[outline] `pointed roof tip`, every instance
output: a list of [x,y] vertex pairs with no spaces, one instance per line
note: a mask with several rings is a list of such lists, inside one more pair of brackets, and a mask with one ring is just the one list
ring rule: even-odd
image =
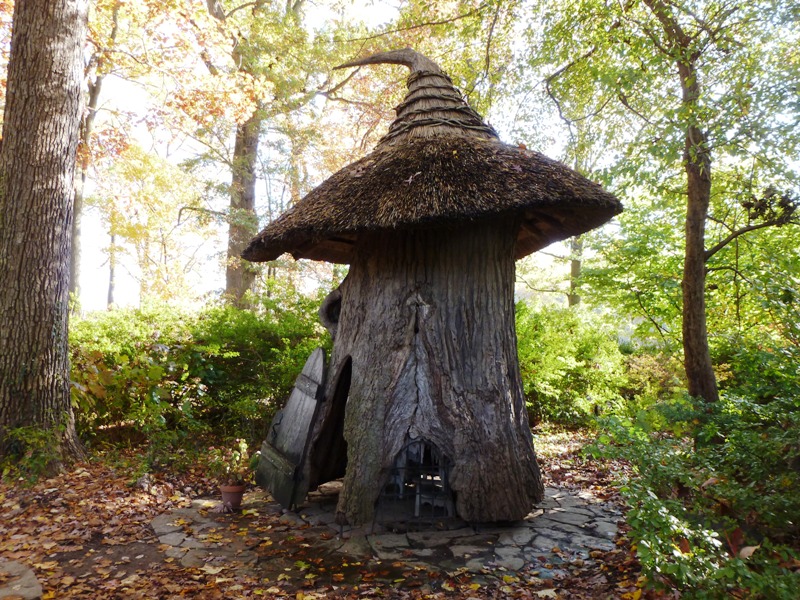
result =
[[388,132],[378,143],[378,148],[384,148],[418,137],[437,137],[443,135],[465,135],[478,138],[497,139],[497,132],[483,120],[482,116],[474,111],[446,73],[434,61],[411,48],[409,47],[375,54],[340,65],[336,69],[376,64],[394,64],[408,67],[411,72],[407,80],[408,92],[403,102],[395,108],[397,116],[390,126]]
[[443,74],[442,69],[432,60],[409,47],[406,48],[377,53],[366,57],[345,63],[333,68],[340,69],[375,64],[393,64],[402,65],[408,67],[412,74],[417,72],[426,71]]

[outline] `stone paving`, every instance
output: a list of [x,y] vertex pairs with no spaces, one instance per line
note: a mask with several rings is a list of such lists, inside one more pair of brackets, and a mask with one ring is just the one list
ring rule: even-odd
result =
[[[497,571],[518,572],[524,569],[542,580],[563,577],[571,565],[589,564],[604,551],[612,550],[621,514],[617,505],[597,500],[588,492],[546,488],[544,501],[525,520],[505,526],[489,525],[479,527],[457,522],[452,528],[396,533],[377,525],[360,529],[342,528],[334,523],[335,496],[322,493],[309,495],[309,501],[296,512],[281,510],[266,493],[253,492],[246,495],[242,515],[219,515],[213,511],[218,501],[196,500],[191,508],[178,509],[159,516],[151,524],[168,557],[187,567],[214,569],[216,565],[234,562],[257,570],[258,554],[254,551],[257,546],[272,543],[295,532],[302,534],[305,546],[312,548],[321,556],[349,556],[355,559],[388,563],[395,560],[424,569],[451,571],[465,570],[477,574]],[[270,513],[278,518],[276,527],[271,525],[260,532],[247,527],[248,515]],[[271,569],[281,568],[279,553],[269,559]],[[286,556],[285,563],[291,567],[294,558]]]
[[[403,564],[418,570],[455,572],[468,570],[478,578],[483,574],[496,577],[497,572],[524,573],[543,580],[560,579],[574,566],[589,565],[605,551],[612,550],[621,514],[616,505],[598,500],[588,492],[551,488],[546,488],[544,501],[523,521],[503,526],[492,525],[476,526],[454,521],[445,529],[430,529],[397,533],[377,524],[361,529],[342,528],[334,523],[336,489],[310,494],[307,503],[296,512],[282,510],[266,493],[258,491],[246,494],[242,513],[233,515],[216,512],[220,505],[218,500],[194,500],[191,507],[176,509],[155,518],[151,524],[167,560],[215,573],[233,565],[260,574],[267,567],[274,572],[289,572],[297,564],[298,550],[325,559],[382,565]],[[0,561],[0,597],[39,598],[42,592],[33,571],[18,563]],[[271,546],[268,560],[259,564],[259,558]]]

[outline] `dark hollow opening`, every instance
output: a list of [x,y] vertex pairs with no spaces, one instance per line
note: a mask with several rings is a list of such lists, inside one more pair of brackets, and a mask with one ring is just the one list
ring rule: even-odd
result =
[[410,529],[433,527],[445,528],[455,525],[458,520],[455,510],[454,494],[449,486],[449,476],[452,463],[433,443],[420,438],[405,445],[397,455],[380,494],[375,518],[388,528],[398,531],[405,531]]
[[323,425],[313,447],[310,463],[312,478],[311,484],[312,488],[324,483],[338,479],[345,475],[347,464],[347,443],[344,437],[344,427],[345,411],[351,383],[352,369],[352,359],[348,357],[339,370],[333,395],[330,399],[331,406]]

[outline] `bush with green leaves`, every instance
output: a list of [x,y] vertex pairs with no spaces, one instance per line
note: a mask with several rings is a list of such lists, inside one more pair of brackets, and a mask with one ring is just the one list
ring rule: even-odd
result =
[[714,338],[712,347],[715,363],[721,366],[718,373],[720,388],[729,394],[751,398],[759,403],[767,403],[777,398],[800,397],[800,346],[795,345],[789,340],[773,333],[760,330],[753,330],[745,333],[739,333]]
[[84,438],[125,428],[139,436],[138,441],[148,440],[152,452],[147,459],[153,467],[165,463],[176,449],[192,441],[200,444],[204,433],[211,432],[218,437],[242,437],[252,441],[263,438],[273,415],[285,399],[310,352],[317,346],[329,344],[328,336],[315,317],[320,298],[309,298],[288,287],[274,286],[268,295],[257,299],[255,308],[246,310],[215,303],[195,312],[161,305],[111,311],[76,320],[71,324],[72,394],[78,429]]
[[63,458],[59,441],[60,431],[29,426],[10,429],[5,432],[4,447],[0,464],[0,473],[3,479],[13,479],[18,480],[28,485],[34,484],[39,478],[54,475]]
[[689,398],[661,403],[652,409],[663,416],[650,422],[664,424],[660,430],[646,429],[631,419],[616,417],[606,418],[597,443],[588,452],[627,460],[636,474],[623,483],[622,491],[630,507],[626,519],[644,571],[653,585],[667,585],[681,590],[693,598],[745,597],[750,598],[795,598],[800,585],[800,520],[800,399],[783,399],[764,404],[740,397],[725,396],[713,405]]
[[615,333],[609,327],[602,324],[597,317],[577,308],[533,307],[520,301],[516,308],[516,323],[519,359],[524,391],[531,421],[537,423],[544,420],[570,426],[586,424],[595,409],[605,411],[618,406],[621,401],[620,390],[626,381],[624,370],[624,358],[619,349]]

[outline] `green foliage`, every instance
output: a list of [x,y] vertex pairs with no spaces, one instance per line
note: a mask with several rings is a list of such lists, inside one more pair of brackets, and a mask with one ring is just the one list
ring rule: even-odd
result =
[[676,358],[662,353],[653,353],[642,350],[625,355],[625,365],[626,381],[619,393],[625,400],[616,413],[630,419],[646,430],[658,429],[666,425],[664,413],[657,408],[669,403],[680,402],[685,385],[682,379],[682,366]]
[[201,444],[205,433],[226,437],[262,438],[274,412],[280,407],[313,347],[325,345],[327,337],[316,321],[312,308],[318,303],[289,289],[272,288],[268,297],[257,298],[254,312],[225,305],[211,305],[196,312],[162,306],[110,311],[73,322],[71,330],[72,395],[78,429],[83,437],[132,429],[148,441],[147,465],[156,468],[168,465],[178,448]]
[[764,405],[738,397],[726,396],[713,407],[687,398],[661,404],[652,409],[662,413],[663,429],[649,432],[629,419],[614,417],[604,420],[604,431],[589,453],[626,459],[636,472],[621,487],[630,509],[626,518],[646,575],[654,585],[665,584],[687,591],[692,598],[723,598],[735,592],[738,598],[794,598],[800,582],[800,575],[789,570],[797,562],[796,541],[800,532],[800,450],[800,400],[777,400]]
[[715,362],[720,366],[718,376],[720,388],[733,395],[746,397],[763,404],[774,400],[800,397],[800,348],[788,343],[777,336],[768,336],[756,331],[750,331],[745,334],[717,338],[712,349]]
[[209,472],[222,485],[243,485],[251,473],[251,463],[248,453],[248,444],[243,438],[237,438],[230,446],[213,447],[209,449],[209,459],[207,464]]
[[614,335],[610,329],[591,320],[581,310],[549,307],[533,308],[521,301],[516,308],[516,323],[521,374],[531,420],[535,423],[545,420],[564,425],[578,425],[586,422],[595,408],[605,410],[620,403],[619,387],[624,383],[623,358]]
[[61,463],[63,458],[60,448],[59,431],[37,427],[27,426],[7,430],[4,434],[4,449],[0,463],[0,472],[3,478],[21,481],[28,485],[33,485],[39,478],[52,475]]

